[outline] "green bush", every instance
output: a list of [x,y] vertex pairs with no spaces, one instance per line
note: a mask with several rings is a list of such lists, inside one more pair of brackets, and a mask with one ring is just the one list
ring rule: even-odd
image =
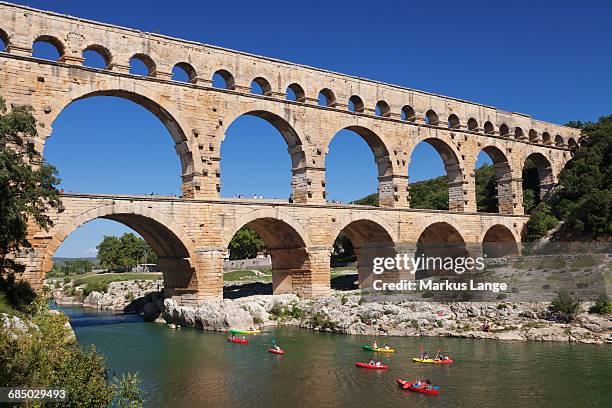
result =
[[49,313],[46,298],[41,296],[30,306],[27,321],[30,325],[27,330],[0,328],[0,386],[5,387],[11,386],[45,388],[61,388],[66,390],[70,399],[61,405],[68,407],[108,407],[112,402],[115,406],[126,407],[142,407],[142,393],[139,389],[139,381],[137,376],[131,375],[120,380],[110,381],[103,357],[97,354],[95,348],[86,351],[81,348],[66,326],[67,320],[65,315]]
[[24,312],[36,297],[35,293],[28,282],[21,280],[17,281],[14,274],[10,274],[5,277],[0,276],[0,294],[2,294],[7,307],[14,309],[21,312]]
[[601,294],[597,299],[594,305],[589,308],[589,313],[604,315],[612,313],[612,301],[611,303],[606,294]]
[[579,309],[581,302],[579,299],[574,299],[572,295],[567,291],[563,289],[558,292],[556,298],[552,302],[549,308],[552,312],[559,314],[564,320],[569,321],[573,320],[575,316]]
[[82,292],[84,297],[88,296],[90,293],[94,291],[104,293],[102,292],[106,292],[108,289],[108,284],[107,282],[99,281],[96,281],[92,282],[87,282],[86,286],[83,288]]
[[525,225],[522,232],[522,240],[526,242],[531,242],[536,241],[546,235],[548,231],[554,228],[559,224],[559,220],[552,215],[550,206],[544,203],[540,203],[533,211],[528,221]]

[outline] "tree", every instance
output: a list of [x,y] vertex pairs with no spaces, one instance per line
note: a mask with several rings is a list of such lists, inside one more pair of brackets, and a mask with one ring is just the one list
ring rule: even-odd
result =
[[260,252],[265,249],[265,243],[257,233],[248,227],[242,227],[233,237],[229,244],[230,260],[255,258],[258,252]]
[[119,238],[115,236],[104,236],[103,240],[96,248],[98,251],[97,257],[100,263],[101,267],[110,269],[114,269],[120,266],[120,256],[121,242]]
[[559,224],[559,220],[552,215],[551,212],[550,206],[545,203],[540,203],[532,212],[530,218],[522,230],[522,241],[528,242],[532,242],[537,240],[544,236],[550,230]]
[[110,269],[133,267],[141,263],[157,263],[157,257],[150,246],[141,238],[132,233],[124,233],[121,237],[111,236],[104,236],[103,240],[97,247],[98,253],[97,257],[102,267]]
[[[524,239],[536,239],[557,225],[559,220],[564,221],[558,236],[563,239],[586,239],[590,240],[607,239],[612,235],[612,115],[600,118],[596,123],[571,122],[574,126],[582,128],[582,136],[580,140],[580,147],[558,176],[559,183],[547,199],[545,207],[536,207],[524,229]],[[553,222],[552,217],[557,223]]]
[[490,165],[486,164],[475,170],[476,200],[477,198],[477,210],[483,212],[489,212],[494,213],[498,212],[498,194],[497,189],[498,179],[495,173],[495,169]]
[[29,109],[23,106],[15,107],[8,114],[4,100],[0,98],[0,198],[0,267],[0,277],[10,273],[21,272],[24,268],[8,257],[11,253],[16,253],[25,248],[31,248],[27,238],[28,224],[47,231],[52,223],[46,212],[49,207],[56,208],[61,204],[59,192],[54,188],[59,182],[55,168],[44,162],[39,152],[35,150],[32,140],[37,136],[36,122]]
[[524,164],[522,174],[523,206],[525,214],[530,214],[540,202],[540,197],[539,176],[537,168],[533,160],[527,159]]

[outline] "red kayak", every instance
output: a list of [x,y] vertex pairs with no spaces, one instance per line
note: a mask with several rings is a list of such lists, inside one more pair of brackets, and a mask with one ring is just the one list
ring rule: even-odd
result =
[[274,348],[268,348],[268,350],[270,353],[277,354],[285,354],[285,351],[283,350],[278,350]]
[[372,364],[359,362],[355,362],[356,366],[363,368],[370,369],[379,369],[379,370],[383,369],[387,369],[389,367],[386,365],[382,365],[384,364],[378,365]]
[[413,386],[413,382],[404,381],[406,380],[397,379],[397,381],[399,385],[402,389],[410,390],[416,392],[432,395],[439,395],[439,387],[435,386],[428,389],[424,386],[420,386],[420,387]]
[[241,344],[249,344],[249,340],[248,339],[232,338],[227,338],[228,343],[229,342]]

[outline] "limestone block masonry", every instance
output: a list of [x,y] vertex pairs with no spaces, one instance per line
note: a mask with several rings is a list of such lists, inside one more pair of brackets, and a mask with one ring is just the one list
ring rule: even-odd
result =
[[[227,245],[234,232],[245,224],[259,232],[271,251],[275,293],[291,292],[310,297],[329,293],[329,257],[335,237],[343,230],[356,244],[361,283],[366,287],[373,254],[414,246],[422,239],[464,242],[518,242],[525,220],[522,205],[522,168],[528,157],[537,165],[541,196],[550,190],[580,137],[578,130],[536,120],[529,116],[452,98],[208,45],[0,2],[0,38],[6,47],[0,54],[0,93],[9,106],[30,105],[38,122],[38,137],[30,142],[42,153],[55,119],[72,101],[106,94],[134,101],[154,113],[167,127],[181,162],[182,198],[85,195],[65,195],[62,211],[50,213],[56,223],[49,232],[30,230],[35,251],[19,255],[28,267],[24,276],[38,288],[51,267],[53,253],[75,228],[95,218],[109,218],[123,223],[143,235],[159,255],[166,287],[184,302],[222,295],[221,265],[227,254]],[[226,129],[241,115],[253,115],[268,121],[284,136],[292,162],[292,191],[294,203],[220,199],[220,151]],[[357,132],[371,147],[378,169],[380,208],[326,204],[325,159],[332,137],[343,128]],[[442,156],[449,179],[449,211],[410,210],[408,168],[412,150],[422,140],[432,145]],[[474,166],[480,150],[491,155],[498,178],[499,214],[476,213]],[[56,62],[31,56],[34,41],[47,41],[56,47],[60,56]],[[96,50],[107,62],[104,69],[83,66],[83,51]],[[148,75],[129,74],[131,58],[137,58],[147,65]],[[189,82],[172,80],[172,70],[177,64],[189,75]],[[212,87],[215,73],[224,78],[226,87]],[[252,81],[261,89],[260,95],[252,92]],[[347,109],[350,98],[356,110]]]

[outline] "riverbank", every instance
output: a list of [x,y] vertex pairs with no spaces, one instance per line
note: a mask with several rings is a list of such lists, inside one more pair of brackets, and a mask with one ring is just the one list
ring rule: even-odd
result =
[[[232,328],[291,326],[332,333],[372,336],[402,336],[453,337],[508,340],[565,341],[590,344],[612,343],[612,316],[588,313],[593,302],[582,302],[572,322],[563,322],[549,310],[550,300],[542,301],[523,300],[525,294],[513,294],[507,298],[497,300],[463,301],[424,299],[426,294],[382,294],[359,290],[333,291],[331,296],[313,300],[301,299],[294,295],[257,295],[249,292],[254,288],[258,290],[262,284],[271,292],[271,283],[249,283],[227,282],[224,300],[206,300],[197,307],[180,306],[173,300],[164,298],[162,280],[140,280],[112,281],[105,286],[103,292],[87,291],[86,285],[77,285],[73,282],[55,282],[54,296],[58,305],[78,305],[96,309],[141,315],[145,320],[217,331],[226,331]],[[353,275],[340,277],[352,283]],[[245,297],[230,298],[235,293]]]
[[368,302],[359,294],[336,294],[331,296],[314,300],[301,299],[293,295],[263,295],[231,300],[206,300],[197,307],[180,306],[171,299],[164,299],[162,316],[166,322],[208,330],[224,331],[230,328],[272,327],[285,325],[332,333],[372,336],[433,336],[507,340],[565,341],[590,344],[601,344],[608,341],[612,332],[612,315],[602,316],[588,313],[591,302],[584,302],[572,323],[564,323],[552,320],[553,316],[548,309],[549,303],[537,302],[508,303],[502,302],[451,302],[445,303],[412,301],[399,295],[389,296],[386,301]]

